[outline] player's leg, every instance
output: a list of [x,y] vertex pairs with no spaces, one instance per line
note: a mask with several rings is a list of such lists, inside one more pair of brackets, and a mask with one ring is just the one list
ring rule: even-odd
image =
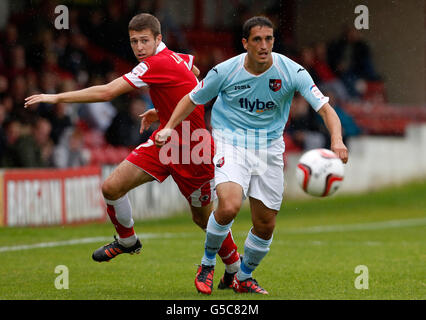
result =
[[[225,265],[225,271],[224,275],[221,279],[218,286],[219,289],[227,289],[232,288],[232,281],[234,276],[239,269],[240,261],[240,256],[238,252],[237,247],[232,236],[232,232],[230,229],[227,236],[223,242],[218,253],[219,256],[222,260]],[[213,214],[213,202],[201,207],[198,207],[191,205],[191,209],[193,221],[202,229],[206,231],[208,221],[211,214]]]
[[133,228],[132,209],[127,194],[132,189],[140,185],[154,180],[154,178],[143,170],[126,160],[125,160],[121,163],[120,163],[102,185],[102,191],[107,207],[107,212],[117,231],[120,237],[119,242],[125,246],[131,246],[136,240]]
[[205,294],[211,294],[213,283],[213,275],[216,262],[216,256],[221,248],[223,243],[229,235],[233,220],[239,211],[242,203],[242,188],[239,184],[232,182],[225,182],[217,185],[216,190],[218,198],[218,204],[217,208],[209,217],[207,225],[204,254],[195,281],[195,285],[198,291]]
[[108,215],[118,234],[119,238],[107,245],[98,249],[93,253],[92,258],[96,261],[108,261],[115,256],[124,252],[129,253],[139,252],[142,246],[134,230],[133,226],[134,222],[132,216],[132,210],[130,202],[127,195],[128,191],[144,183],[154,180],[154,178],[138,167],[126,160],[122,161],[102,184],[102,192],[106,203]]
[[252,273],[259,265],[262,260],[269,251],[273,236],[273,232],[275,225],[276,216],[279,211],[268,208],[262,201],[254,198],[250,198],[250,206],[252,215],[253,227],[249,232],[245,241],[244,248],[244,257],[242,260],[240,268],[235,277],[233,286],[236,292],[249,292],[267,294],[267,291],[260,287],[256,280],[252,278]]
[[260,287],[256,281],[252,278],[252,273],[257,267],[268,252],[272,241],[272,237],[275,226],[276,216],[281,206],[283,191],[284,193],[284,180],[283,161],[282,154],[284,150],[281,139],[267,148],[266,166],[257,168],[263,168],[261,174],[258,173],[252,176],[248,192],[252,217],[253,227],[249,232],[245,241],[244,248],[244,256],[239,270],[236,275],[233,285],[236,292],[249,292],[267,294],[266,290]]

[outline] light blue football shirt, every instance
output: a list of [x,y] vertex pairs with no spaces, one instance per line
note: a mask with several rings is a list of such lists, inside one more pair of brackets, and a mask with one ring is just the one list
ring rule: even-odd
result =
[[300,65],[283,55],[272,52],[273,65],[261,75],[253,75],[244,68],[244,60],[247,53],[240,54],[221,63],[211,69],[203,80],[188,95],[194,104],[204,104],[217,97],[212,109],[211,122],[215,139],[218,137],[225,138],[226,142],[249,148],[253,147],[257,149],[266,141],[268,146],[275,139],[282,137],[284,128],[288,119],[292,99],[296,90],[300,93],[317,112],[329,99],[321,93],[306,70]]

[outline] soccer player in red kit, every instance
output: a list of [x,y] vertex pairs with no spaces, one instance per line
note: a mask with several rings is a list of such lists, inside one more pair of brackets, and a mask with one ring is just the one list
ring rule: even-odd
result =
[[[154,144],[156,132],[166,124],[178,102],[197,85],[197,78],[199,71],[193,64],[193,56],[174,52],[168,49],[162,41],[161,26],[157,18],[149,14],[141,13],[132,18],[129,24],[129,34],[132,50],[140,63],[130,72],[105,85],[93,86],[85,89],[57,94],[38,94],[26,98],[25,108],[38,103],[83,102],[93,102],[108,101],[137,88],[148,86],[155,110],[150,110],[141,115],[141,130],[148,127],[155,121],[160,120],[159,129],[153,133],[149,140],[135,148],[102,184],[102,191],[107,207],[107,212],[119,236],[112,242],[94,251],[92,258],[96,261],[107,261],[122,253],[139,253],[142,245],[133,228],[132,210],[127,194],[132,189],[142,184],[155,180],[161,182],[171,175],[190,205],[193,221],[204,230],[213,209],[214,192],[213,188],[214,170],[213,161],[193,161],[192,157],[187,161],[182,161],[181,157],[166,164],[161,155],[161,149]],[[197,146],[197,150],[202,150],[200,157],[212,159],[214,152],[214,146],[212,138],[206,129],[204,119],[204,108],[200,104],[189,117],[185,128],[184,124],[176,128],[178,139],[170,142],[182,156],[185,152],[191,155],[191,151]],[[240,262],[239,255],[230,231],[220,250],[219,254],[226,266],[225,274],[222,278],[218,288],[224,289],[231,287],[233,275],[238,269]],[[201,292],[209,294],[212,289],[212,283],[206,286],[204,281],[197,289]],[[193,141],[192,135],[198,128],[205,135],[201,141]]]

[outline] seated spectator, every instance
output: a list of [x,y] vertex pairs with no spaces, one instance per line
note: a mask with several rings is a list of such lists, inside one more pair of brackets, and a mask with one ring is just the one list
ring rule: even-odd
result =
[[52,140],[55,145],[58,144],[61,137],[63,133],[67,128],[72,126],[71,118],[66,113],[67,104],[63,103],[59,103],[52,106],[50,110],[41,116],[47,118],[50,122],[52,126],[51,135]]
[[9,119],[3,123],[4,133],[4,151],[2,155],[1,162],[1,167],[13,167],[15,162],[15,158],[14,147],[21,134],[21,126],[20,122],[16,119]]
[[51,165],[51,157],[53,149],[53,144],[50,138],[51,125],[49,121],[43,118],[38,118],[32,125],[21,124],[16,121],[12,121],[9,125],[7,130],[8,140],[8,148],[5,159],[4,165],[8,167],[23,167],[27,168],[34,167],[47,167]]
[[64,132],[58,144],[55,148],[53,152],[53,166],[60,168],[79,167],[88,164],[90,156],[90,154],[88,150],[84,148],[84,143],[83,134],[78,127],[68,127]]
[[337,97],[341,101],[345,101],[349,100],[349,96],[345,86],[341,80],[335,75],[328,64],[327,57],[327,48],[325,42],[319,42],[315,44],[313,49],[315,54],[315,57],[313,65],[313,69],[318,77],[320,81],[317,86],[323,91],[330,90],[334,91]]
[[3,125],[6,121],[6,116],[7,116],[6,112],[6,108],[0,101],[0,165],[1,167],[2,160],[6,151],[7,145],[7,141],[6,132]]
[[312,78],[314,82],[314,83],[319,84],[323,81],[322,80],[319,76],[314,68],[315,58],[315,53],[312,47],[304,47],[301,49],[300,56],[300,64],[305,68]]
[[146,130],[140,135],[140,120],[139,115],[143,113],[147,110],[145,101],[140,99],[132,99],[127,110],[120,112],[115,116],[106,132],[105,137],[108,143],[115,146],[121,146],[134,147],[146,141],[155,129],[153,128]]
[[350,95],[354,98],[359,98],[363,95],[360,91],[360,84],[364,81],[376,81],[380,80],[380,77],[375,70],[372,59],[370,47],[361,37],[360,32],[352,26],[347,28],[343,34],[338,40],[331,43],[328,49],[328,61],[332,69],[343,81]]
[[290,111],[289,122],[285,132],[290,135],[296,145],[304,150],[308,150],[312,149],[325,147],[326,143],[326,136],[323,130],[321,130],[321,126],[316,113],[306,100],[299,94],[295,94]]
[[4,76],[0,74],[0,99],[3,99],[8,93],[9,86],[9,82],[7,78]]

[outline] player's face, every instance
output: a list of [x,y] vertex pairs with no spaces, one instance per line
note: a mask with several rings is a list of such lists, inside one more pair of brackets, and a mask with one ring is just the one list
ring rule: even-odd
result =
[[133,52],[136,57],[140,62],[145,59],[155,54],[156,50],[158,46],[161,42],[162,38],[161,34],[155,37],[150,29],[145,29],[141,31],[130,30],[129,32],[130,42]]
[[242,40],[244,48],[247,50],[248,56],[250,60],[259,64],[267,64],[271,63],[272,59],[272,55],[271,54],[274,42],[273,29],[265,26],[256,26],[251,28],[249,38],[247,39],[243,38]]

